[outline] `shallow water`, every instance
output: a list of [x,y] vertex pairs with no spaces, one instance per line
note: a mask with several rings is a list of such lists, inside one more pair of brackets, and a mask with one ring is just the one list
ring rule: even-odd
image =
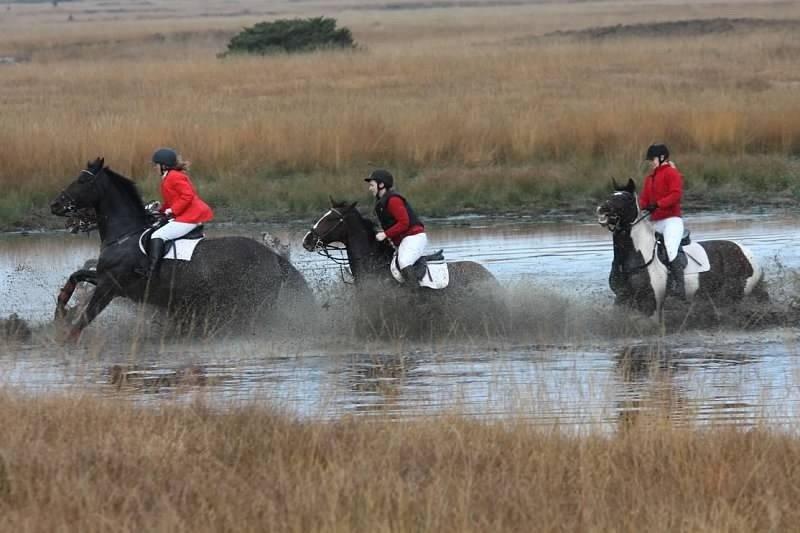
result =
[[[657,412],[680,422],[795,425],[800,405],[800,371],[796,329],[684,331],[663,337],[627,334],[618,336],[575,335],[573,339],[532,343],[514,336],[498,339],[434,340],[424,343],[393,339],[381,345],[360,339],[335,338],[273,339],[269,338],[180,342],[155,336],[133,345],[125,334],[136,312],[120,301],[94,325],[80,347],[67,349],[47,339],[47,329],[42,326],[29,344],[0,347],[0,382],[32,392],[77,388],[139,402],[188,401],[199,395],[221,406],[264,401],[302,416],[333,418],[346,413],[388,413],[399,416],[455,412],[486,416],[525,416],[538,423],[615,425],[629,422],[641,412]],[[450,259],[471,258],[484,264],[507,286],[541,287],[586,310],[582,316],[610,307],[611,297],[606,284],[611,258],[610,234],[592,221],[536,223],[530,220],[468,218],[430,224],[431,247],[444,247]],[[46,324],[52,314],[56,292],[67,274],[97,253],[97,238],[50,233],[0,236],[0,317],[13,312],[34,324]],[[794,247],[795,217],[718,214],[689,218],[696,239],[733,238],[748,246],[765,265],[773,294],[787,290],[775,281],[800,265],[800,255]],[[305,226],[239,225],[215,227],[208,233],[258,235],[265,229],[292,244],[291,259],[313,286],[323,289],[340,284],[340,270],[332,262],[298,247]]]

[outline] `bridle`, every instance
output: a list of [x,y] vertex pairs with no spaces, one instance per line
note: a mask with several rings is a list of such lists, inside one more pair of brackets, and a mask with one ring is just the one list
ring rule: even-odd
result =
[[[330,252],[334,251],[339,252],[346,251],[346,247],[342,246],[336,246],[331,243],[327,243],[323,240],[344,223],[346,214],[335,208],[331,208],[328,213],[322,216],[309,232],[316,240],[313,247],[314,251],[323,256],[334,261],[338,264],[347,264],[346,258],[332,256]],[[336,214],[338,218],[335,224],[322,234],[317,233],[317,227],[321,221],[328,217],[331,214]]]
[[[57,200],[64,210],[64,216],[68,218],[65,226],[69,229],[71,233],[89,232],[98,228],[98,220],[96,212],[93,208],[79,208],[74,197],[65,189],[59,195]],[[97,173],[93,173],[86,168],[80,172],[79,182],[85,174],[91,177],[84,180],[91,181],[91,185],[96,188],[96,183]]]
[[[322,216],[312,228],[309,232],[316,240],[313,246],[313,250],[320,255],[334,262],[339,268],[342,281],[347,284],[351,284],[355,282],[347,280],[346,273],[352,278],[353,276],[349,269],[349,260],[346,254],[347,252],[346,246],[336,246],[331,243],[324,242],[324,239],[343,224],[348,213],[343,212],[336,208],[331,208],[328,213]],[[322,234],[317,233],[317,227],[322,220],[326,218],[331,214],[335,214],[338,218],[335,224],[334,224]],[[338,255],[332,255],[334,251]]]
[[[615,235],[623,233],[630,233],[633,227],[651,215],[651,212],[646,210],[639,213],[633,222],[626,224],[620,222],[621,216],[617,214],[609,215],[599,213],[602,206],[597,208],[598,214],[598,219],[602,225],[606,227]],[[654,239],[654,245],[650,259],[640,265],[627,269],[621,269],[624,273],[629,274],[649,267],[654,261],[657,256],[658,241]]]

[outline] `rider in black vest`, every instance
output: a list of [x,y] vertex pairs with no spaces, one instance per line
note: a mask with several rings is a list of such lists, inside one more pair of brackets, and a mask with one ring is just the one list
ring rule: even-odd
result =
[[427,241],[424,225],[406,199],[392,190],[394,179],[390,172],[382,169],[374,170],[365,180],[370,184],[370,190],[376,197],[375,212],[383,230],[376,234],[376,240],[381,241],[389,238],[397,248],[397,257],[398,267],[403,274],[405,280],[416,282],[421,278],[421,273],[415,272],[414,266],[423,254]]
[[419,219],[411,206],[405,198],[396,192],[390,190],[376,201],[375,212],[377,217],[382,227],[385,230],[394,226],[397,222],[393,216],[386,208],[389,201],[392,197],[399,197],[403,202],[409,217],[409,226],[412,227],[418,226],[424,228],[423,224]]

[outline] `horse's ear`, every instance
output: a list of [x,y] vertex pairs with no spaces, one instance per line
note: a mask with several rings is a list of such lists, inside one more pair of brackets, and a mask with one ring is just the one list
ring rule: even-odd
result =
[[631,179],[629,179],[628,182],[625,187],[625,190],[631,193],[632,194],[636,192],[636,187],[635,182]]
[[93,161],[87,162],[87,169],[92,169],[90,170],[96,171],[103,168],[104,164],[104,158],[102,157],[98,157]]
[[348,206],[348,210],[352,210],[355,209],[358,203],[358,201],[354,201],[353,203]]
[[617,191],[621,190],[621,189],[619,185],[616,181],[615,178],[612,177],[612,186],[615,191]]
[[330,201],[331,207],[335,207],[335,205],[336,203],[331,195],[329,195],[329,199]]

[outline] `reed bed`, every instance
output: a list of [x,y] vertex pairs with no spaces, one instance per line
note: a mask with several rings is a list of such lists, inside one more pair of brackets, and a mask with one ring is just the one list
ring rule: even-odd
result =
[[382,417],[324,422],[299,421],[266,408],[240,407],[225,413],[213,412],[200,403],[187,407],[135,408],[120,402],[75,395],[32,399],[5,391],[0,398],[0,521],[4,528],[31,531],[75,530],[90,531],[170,530],[175,531],[246,530],[313,531],[473,531],[587,530],[642,531],[706,530],[725,531],[789,530],[797,519],[799,440],[767,429],[675,429],[657,418],[624,427],[612,435],[561,431],[558,426],[538,427],[524,420],[482,421],[454,415],[410,421],[392,421]]

